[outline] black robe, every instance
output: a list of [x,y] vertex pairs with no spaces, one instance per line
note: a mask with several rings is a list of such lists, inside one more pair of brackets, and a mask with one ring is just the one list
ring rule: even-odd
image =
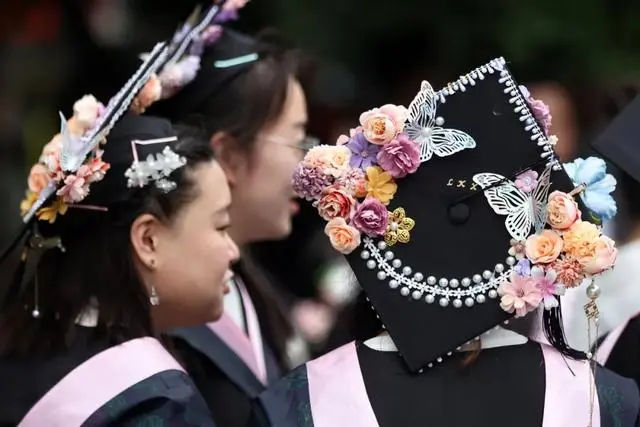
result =
[[[151,376],[127,389],[107,402],[89,417],[82,426],[127,426],[178,425],[188,427],[202,426],[212,427],[214,424],[204,402],[189,377],[182,370],[167,370]],[[110,348],[104,340],[96,339],[94,328],[77,327],[76,338],[68,351],[54,356],[0,357],[0,427],[16,426],[42,397],[68,374],[89,359]],[[92,384],[88,382],[86,388],[100,387],[100,384]],[[113,371],[112,375],[117,375],[118,371]]]
[[[633,379],[640,385],[640,314],[629,321],[622,332],[617,338],[606,360],[605,365],[607,368],[625,377]],[[605,336],[602,341],[605,341],[607,337]]]
[[[353,383],[343,379],[349,376],[340,370],[340,363],[327,366],[326,375],[337,377],[334,383],[345,388],[345,396],[355,396],[332,402],[327,388],[324,411],[341,406],[346,414],[342,422],[318,425],[309,386],[308,364],[302,365],[260,396],[265,412],[255,414],[253,425],[285,427],[351,427],[360,426],[403,427],[425,426],[444,427],[542,427],[544,418],[546,386],[545,359],[540,344],[529,342],[521,345],[483,349],[475,361],[465,362],[470,353],[457,353],[440,364],[417,375],[410,373],[397,353],[372,350],[361,343],[355,343],[355,349],[364,385],[364,390],[353,387]],[[598,366],[596,372],[597,393],[600,416],[599,427],[637,427],[640,409],[640,396],[636,384]],[[375,419],[363,420],[366,416],[355,401],[358,394],[364,395],[365,406],[371,407]],[[584,400],[588,399],[588,382],[579,377],[580,384],[584,384]],[[552,396],[562,396],[563,388],[556,387]],[[582,423],[565,427],[586,427]]]

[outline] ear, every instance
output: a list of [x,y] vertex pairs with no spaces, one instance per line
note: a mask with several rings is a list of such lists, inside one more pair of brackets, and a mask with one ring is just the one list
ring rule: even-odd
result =
[[160,231],[161,224],[157,218],[149,214],[143,214],[134,220],[131,226],[130,233],[130,240],[135,253],[142,264],[151,270],[157,262],[158,235]]
[[217,159],[223,170],[230,185],[236,184],[240,170],[246,167],[246,158],[244,153],[234,147],[235,143],[234,138],[224,132],[217,132],[211,136],[210,142],[214,152],[215,158]]

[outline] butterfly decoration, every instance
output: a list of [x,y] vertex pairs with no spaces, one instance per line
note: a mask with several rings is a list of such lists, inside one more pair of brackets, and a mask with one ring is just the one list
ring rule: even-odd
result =
[[535,228],[536,232],[544,228],[547,218],[546,206],[550,185],[550,168],[547,167],[541,175],[535,188],[528,193],[518,188],[514,182],[498,174],[492,173],[481,173],[473,176],[473,181],[485,190],[484,194],[489,204],[497,215],[506,215],[505,224],[507,230],[512,237],[519,241],[524,241],[531,233],[531,227]]
[[414,141],[420,145],[420,162],[427,162],[434,154],[440,157],[446,157],[466,149],[475,148],[477,142],[469,135],[461,130],[443,128],[444,118],[436,117],[437,101],[437,96],[429,82],[423,81],[419,92],[409,106],[409,115],[405,129],[405,133]]
[[617,212],[617,204],[611,194],[615,189],[617,183],[615,178],[610,174],[606,174],[606,164],[603,159],[596,157],[589,157],[585,159],[580,158],[576,159],[572,162],[563,164],[564,168],[575,186],[584,185],[586,188],[579,194],[586,207],[596,215],[598,220],[608,220],[614,217]]

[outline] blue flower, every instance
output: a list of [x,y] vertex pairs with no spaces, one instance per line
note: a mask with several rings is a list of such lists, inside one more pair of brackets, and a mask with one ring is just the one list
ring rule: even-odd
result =
[[616,179],[610,174],[606,174],[606,164],[604,160],[596,157],[590,157],[586,159],[579,158],[572,162],[564,164],[565,170],[575,185],[586,184],[586,189],[580,195],[582,200],[587,207],[602,220],[608,220],[614,217],[617,212],[617,205],[611,194],[615,190],[616,184]]

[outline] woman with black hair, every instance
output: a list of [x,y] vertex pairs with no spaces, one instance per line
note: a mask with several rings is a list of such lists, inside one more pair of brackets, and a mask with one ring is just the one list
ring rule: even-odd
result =
[[[283,48],[270,35],[254,38],[217,26],[203,30],[213,40],[198,53],[198,73],[187,84],[174,89],[175,95],[157,103],[148,111],[152,114],[168,118],[175,123],[203,126],[230,184],[233,200],[229,233],[243,251],[240,261],[234,265],[235,277],[229,284],[230,292],[225,297],[225,313],[219,321],[194,328],[173,330],[174,343],[215,417],[215,422],[222,426],[244,426],[250,414],[252,399],[289,369],[287,342],[293,332],[280,297],[251,259],[246,247],[253,242],[284,238],[291,232],[292,217],[299,210],[290,179],[310,140],[306,137],[307,110],[304,91],[299,76],[300,60],[297,51]],[[169,83],[168,73],[159,77]],[[180,66],[176,66],[175,75],[179,74]]]
[[598,288],[594,283],[573,290],[614,265],[615,245],[590,219],[592,212],[578,195],[587,190],[564,171],[553,150],[555,138],[547,134],[550,117],[548,108],[516,83],[502,57],[476,68],[437,92],[426,81],[408,108],[389,104],[361,113],[358,127],[334,146],[320,146],[307,152],[293,178],[300,196],[311,200],[326,223],[325,232],[334,249],[345,255],[363,291],[355,316],[357,339],[297,368],[259,397],[264,412],[256,411],[254,424],[283,427],[404,427],[426,425],[454,427],[564,427],[569,426],[636,427],[639,421],[640,399],[637,384],[598,366],[590,355],[569,348],[563,335],[560,297],[567,292],[589,291],[588,317],[596,324]]
[[124,113],[133,97],[133,106],[148,105],[158,83],[153,77],[143,86],[157,57],[153,55],[106,108],[90,95],[75,103],[73,117],[63,123],[61,132],[46,145],[39,161],[31,170],[27,197],[21,206],[25,225],[13,245],[2,256],[3,276],[0,322],[0,426],[131,426],[150,425],[215,426],[207,407],[181,365],[165,347],[160,335],[168,330],[216,320],[223,314],[223,296],[232,273],[229,265],[238,258],[238,249],[227,233],[231,198],[226,178],[206,138],[189,128],[174,129],[167,120]]

